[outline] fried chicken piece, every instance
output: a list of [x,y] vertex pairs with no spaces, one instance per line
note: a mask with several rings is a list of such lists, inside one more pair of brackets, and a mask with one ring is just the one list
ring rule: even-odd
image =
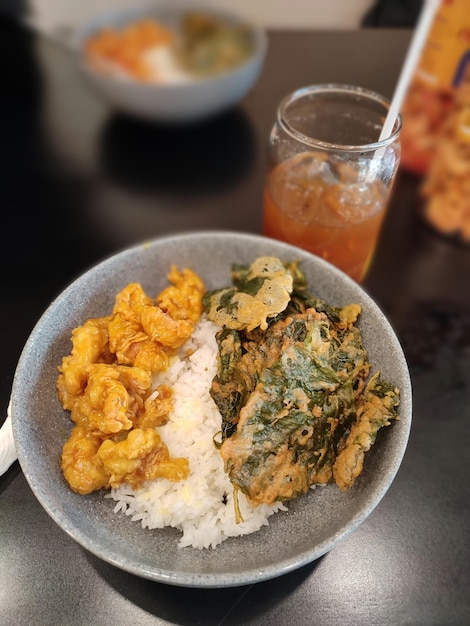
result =
[[72,346],[71,354],[63,358],[61,364],[58,368],[60,372],[57,383],[58,395],[64,409],[72,410],[76,398],[82,394],[87,384],[90,365],[97,363],[112,363],[114,358],[110,351],[108,336],[108,323],[111,316],[98,318],[90,319],[83,325],[74,329],[72,333]]
[[131,283],[118,294],[113,312],[114,316],[109,325],[110,348],[114,352],[119,363],[133,365],[156,372],[167,368],[169,355],[188,340],[202,312],[202,298],[204,291],[204,285],[201,279],[188,268],[180,272],[173,266],[168,277],[173,284],[162,291],[156,299],[156,304],[145,293],[139,284]]
[[396,411],[399,401],[399,393],[398,389],[378,379],[379,374],[377,372],[371,379],[366,387],[364,405],[357,410],[358,417],[352,426],[343,448],[337,456],[333,466],[333,474],[336,484],[344,491],[352,487],[356,479],[362,472],[365,454],[374,443],[379,429],[390,425],[392,419],[398,419]]
[[149,371],[134,367],[99,364],[90,366],[87,386],[83,394],[74,402],[71,412],[72,420],[97,434],[113,434],[132,428],[134,419],[144,408],[144,395],[149,390],[152,378]]
[[205,287],[203,282],[197,274],[188,268],[184,269],[180,272],[175,266],[172,266],[168,278],[172,285],[163,290],[156,298],[157,305],[174,320],[188,320],[194,325],[199,319],[203,311],[203,306],[202,299],[205,291]]
[[110,348],[115,355],[119,364],[135,365],[153,371],[157,371],[166,367],[168,362],[168,358],[160,344],[153,345],[142,326],[141,315],[144,308],[154,306],[153,301],[144,291],[139,283],[130,283],[117,294],[112,318],[108,325]]
[[147,337],[153,342],[157,342],[163,346],[163,350],[170,348],[174,350],[180,347],[190,336],[194,325],[189,321],[185,319],[174,319],[168,314],[158,307],[153,306],[144,308],[141,315],[141,323]]
[[167,368],[170,356],[191,336],[194,326],[202,312],[203,281],[191,270],[179,271],[173,266],[169,278],[173,285],[164,290],[158,297],[159,305],[149,298],[139,283],[131,283],[117,295],[112,316],[91,319],[72,332],[72,353],[61,361],[57,385],[59,398],[63,407],[71,412],[71,418],[76,424],[71,436],[64,446],[62,457],[62,470],[72,489],[78,493],[85,494],[100,488],[114,486],[127,482],[136,487],[146,480],[162,477],[177,481],[187,476],[189,469],[187,459],[170,459],[167,448],[153,428],[165,424],[173,405],[173,391],[166,385],[161,385],[151,394],[152,373]]
[[122,318],[127,321],[136,322],[140,321],[140,313],[145,306],[152,306],[154,303],[152,299],[147,295],[142,287],[139,283],[130,283],[118,293],[115,299],[115,304],[113,308],[113,315],[120,314]]
[[113,488],[125,483],[137,488],[146,481],[158,478],[164,478],[176,482],[188,476],[189,472],[189,464],[187,459],[181,458],[171,459],[167,447],[162,441],[159,435],[153,428],[134,428],[129,434],[125,440],[117,443],[109,439],[105,440],[101,445],[98,451],[98,455],[110,477],[109,482]]
[[70,437],[63,447],[61,462],[61,468],[65,478],[74,492],[84,495],[100,489],[109,487],[109,478],[101,460],[97,454],[98,450],[102,443],[102,439],[98,436],[90,432],[86,427],[76,425],[73,429]]
[[116,442],[111,439],[103,439],[82,426],[75,426],[68,441],[64,444],[61,465],[64,476],[73,491],[85,495],[102,488],[117,487],[122,484],[129,484],[135,489],[148,480],[164,478],[175,482],[187,477],[189,473],[189,465],[187,459],[181,458],[170,459],[168,449],[154,428],[132,429],[125,440]]
[[141,321],[129,321],[124,319],[120,314],[116,314],[109,324],[109,330],[110,340],[112,347],[115,352],[118,363],[128,365],[133,365],[153,372],[162,371],[168,367],[169,359],[169,351],[161,343],[151,340],[143,329]]
[[173,392],[172,388],[162,383],[145,401],[143,412],[139,414],[135,422],[135,426],[142,428],[158,427],[163,425],[169,420],[169,414],[173,408]]

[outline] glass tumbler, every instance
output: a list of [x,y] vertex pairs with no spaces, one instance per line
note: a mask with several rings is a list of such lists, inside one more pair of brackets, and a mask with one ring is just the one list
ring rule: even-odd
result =
[[389,197],[399,164],[401,117],[397,117],[390,136],[378,141],[389,107],[389,101],[377,93],[354,86],[329,84],[302,88],[285,97],[278,108],[276,120],[269,137],[268,166],[264,195],[263,234],[269,237],[282,240],[307,250],[325,259],[360,283],[364,278],[374,253]]

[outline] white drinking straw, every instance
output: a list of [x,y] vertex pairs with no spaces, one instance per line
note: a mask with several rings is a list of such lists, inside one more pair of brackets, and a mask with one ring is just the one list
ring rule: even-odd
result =
[[437,10],[440,4],[440,0],[425,0],[403,65],[393,96],[388,113],[383,126],[379,139],[380,142],[390,136],[397,117],[400,111],[402,104],[413,74],[417,65],[422,49]]

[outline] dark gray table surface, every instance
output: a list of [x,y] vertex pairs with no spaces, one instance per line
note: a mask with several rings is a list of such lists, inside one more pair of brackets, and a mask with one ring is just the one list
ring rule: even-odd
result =
[[[402,624],[443,625],[470,624],[470,542],[469,521],[470,499],[470,250],[431,233],[419,217],[418,180],[401,171],[372,269],[364,286],[388,315],[403,345],[410,365],[414,392],[413,428],[405,458],[393,485],[373,514],[352,534],[319,561],[280,578],[247,587],[207,590],[183,589],[150,582],[121,571],[86,552],[53,522],[35,499],[16,462],[0,480],[0,623],[9,626],[67,624],[141,624],[391,625]],[[183,130],[147,126],[117,115],[82,83],[71,58],[61,48],[0,20],[1,215],[0,244],[2,283],[0,291],[0,422],[5,414],[15,366],[25,340],[44,309],[63,287],[98,260],[139,240],[181,230],[216,228],[260,232],[265,145],[279,99],[290,90],[310,83],[342,82],[359,84],[391,96],[411,34],[401,30],[367,30],[348,32],[270,31],[269,52],[259,83],[238,107],[213,121]]]

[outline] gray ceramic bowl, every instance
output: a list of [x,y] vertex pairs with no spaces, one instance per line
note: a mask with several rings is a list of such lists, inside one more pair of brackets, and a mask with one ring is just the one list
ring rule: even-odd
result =
[[[75,281],[48,308],[33,331],[20,358],[14,381],[12,397],[12,419],[15,442],[21,467],[36,497],[59,526],[85,548],[104,560],[124,570],[149,579],[180,586],[209,587],[236,586],[265,580],[291,571],[320,557],[361,524],[378,504],[392,483],[404,455],[411,423],[411,387],[407,365],[397,337],[381,311],[357,284],[323,260],[289,245],[254,235],[223,232],[204,232],[162,238],[124,251],[94,267]],[[248,263],[260,255],[274,255],[284,260],[299,259],[313,293],[335,305],[359,302],[363,308],[360,325],[372,365],[401,388],[401,420],[380,432],[375,445],[367,457],[364,470],[352,489],[345,494],[333,485],[318,489],[289,504],[289,512],[272,515],[268,526],[251,535],[227,540],[215,549],[201,551],[190,548],[178,549],[179,532],[173,529],[146,531],[126,516],[113,513],[114,502],[97,493],[84,497],[73,493],[65,483],[59,465],[61,451],[72,425],[68,413],[62,410],[56,395],[57,367],[64,355],[69,353],[71,330],[88,318],[105,315],[111,310],[116,293],[129,282],[139,281],[149,293],[156,293],[166,285],[166,276],[171,264],[192,268],[203,277],[209,289],[230,284],[230,266],[231,262]]]
[[[115,11],[97,18],[86,24],[78,31],[74,39],[74,46],[78,54],[80,68],[85,78],[93,89],[116,109],[129,115],[162,123],[168,122],[175,123],[191,122],[222,112],[239,102],[255,84],[263,67],[267,45],[267,39],[263,29],[254,25],[250,25],[253,42],[253,54],[243,63],[234,69],[215,76],[178,84],[151,84],[107,76],[92,69],[84,60],[83,51],[84,44],[89,37],[104,27],[119,28],[142,17],[153,17],[160,22],[176,28],[181,16],[188,8],[200,10],[194,4],[173,6],[174,4],[163,1],[145,9]],[[211,8],[202,7],[201,10],[209,14],[222,17],[230,23],[247,23],[242,18]]]

